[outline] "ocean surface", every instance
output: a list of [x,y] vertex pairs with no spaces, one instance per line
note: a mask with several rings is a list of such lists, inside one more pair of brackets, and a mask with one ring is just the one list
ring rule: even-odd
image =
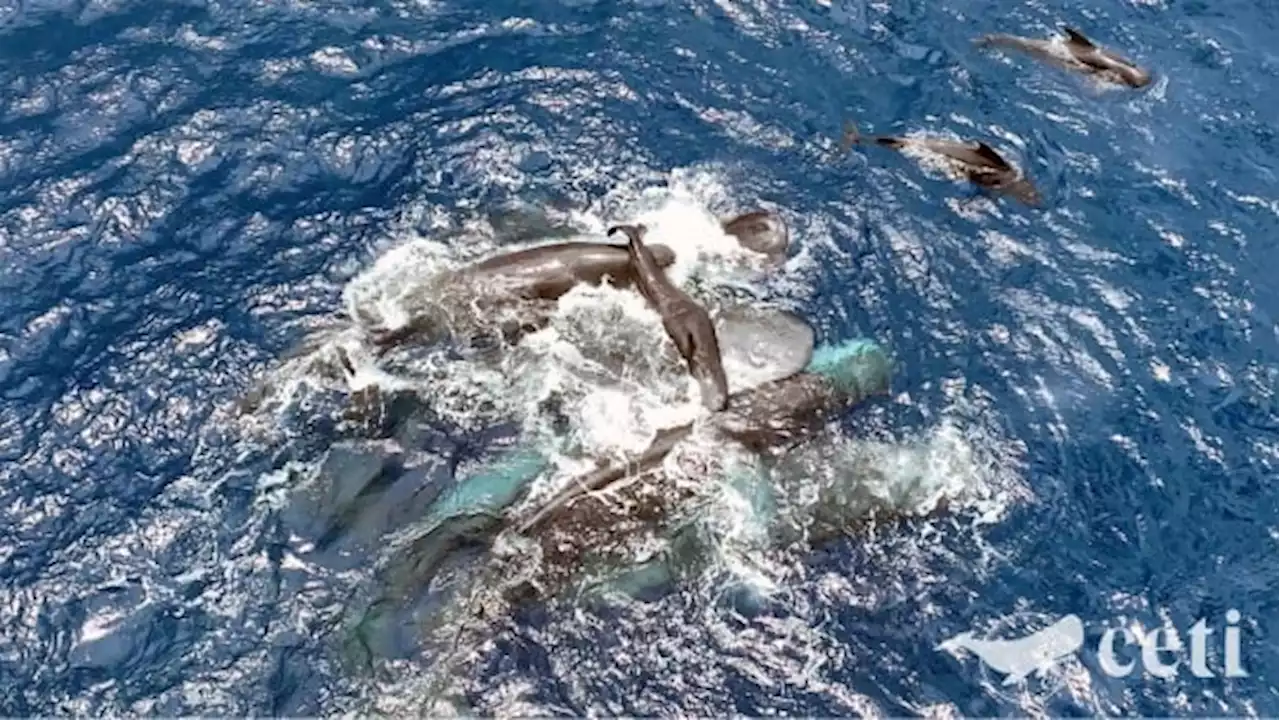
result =
[[[475,713],[485,715],[806,716],[1200,715],[1280,715],[1277,418],[1277,9],[1274,3],[1221,0],[554,1],[0,0],[0,715],[285,715]],[[531,337],[519,366],[481,367],[469,357],[376,360],[341,328],[360,311],[391,319],[422,277],[570,226],[599,240],[607,224],[642,218],[677,251],[679,281],[799,312],[823,341],[872,337],[895,357],[892,394],[854,410],[835,431],[862,471],[817,460],[804,467],[831,482],[879,482],[904,515],[889,522],[851,522],[842,535],[760,559],[768,609],[740,614],[690,586],[600,609],[560,599],[519,611],[446,653],[404,624],[380,648],[353,659],[350,637],[390,550],[453,476],[487,457],[510,409],[488,407],[565,380],[565,359]],[[865,132],[985,139],[1028,172],[1046,197],[1040,209],[979,192],[886,147],[839,148],[841,127],[851,119]],[[1047,38],[1064,22],[1154,70],[1155,82],[1140,90],[1108,87],[1027,58],[975,49],[972,38],[993,31]],[[426,390],[443,421],[400,442],[393,469],[336,420],[354,388],[402,383]],[[696,406],[677,377],[662,397],[589,392],[569,418],[595,447],[639,447],[657,425]],[[1014,639],[1072,613],[1084,624],[1083,648],[1043,676],[1010,683],[950,638]],[[1169,678],[1145,673],[1134,645],[1118,654],[1137,663],[1128,677],[1109,677],[1098,650],[1108,628],[1176,628],[1185,644],[1199,619],[1210,629],[1205,678],[1185,652]],[[650,333],[625,353],[655,358],[661,330],[636,300],[601,291],[573,295],[552,331],[601,338],[622,325]],[[793,233],[787,263],[768,271],[741,269],[715,221],[761,206],[780,212]],[[347,341],[356,377],[333,381],[316,357]],[[1242,677],[1225,676],[1235,631]],[[281,402],[244,411],[264,386]]]

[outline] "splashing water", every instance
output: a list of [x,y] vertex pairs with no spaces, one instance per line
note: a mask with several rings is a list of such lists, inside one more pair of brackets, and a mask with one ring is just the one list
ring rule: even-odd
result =
[[[699,432],[663,462],[663,471],[698,498],[684,515],[702,555],[694,574],[683,573],[677,597],[707,608],[705,620],[712,635],[742,608],[779,607],[801,619],[808,612],[795,594],[813,581],[799,562],[808,550],[874,526],[877,517],[925,518],[943,509],[980,527],[1029,497],[1019,475],[1019,455],[986,420],[986,405],[961,393],[932,428],[902,437],[882,413],[872,412],[864,435],[841,432],[788,455],[771,469]],[[494,355],[459,358],[438,347],[380,364],[361,344],[354,326],[318,337],[277,370],[294,388],[312,383],[320,354],[342,352],[355,371],[346,376],[349,392],[373,385],[415,391],[437,415],[470,429],[512,421],[546,458],[547,468],[528,487],[527,502],[535,504],[602,459],[614,459],[645,448],[659,429],[696,420],[702,414],[696,386],[668,342],[657,316],[634,291],[580,285],[559,300],[548,324]],[[807,281],[794,264],[763,276],[709,209],[716,201],[715,175],[677,174],[670,187],[630,193],[628,202],[606,199],[613,213],[579,213],[578,222],[587,229],[617,222],[642,222],[650,228],[649,242],[668,244],[677,254],[669,276],[709,306],[740,296],[746,284],[757,301],[785,305]],[[349,317],[391,326],[410,317],[434,276],[492,253],[511,249],[478,232],[461,247],[456,243],[413,236],[385,252],[344,290]],[[433,681],[393,679],[373,706],[408,708],[392,698],[405,691],[418,702],[464,692],[457,657],[423,656]],[[473,586],[454,595],[437,634],[456,642],[473,624],[475,607],[495,606],[494,589]],[[608,586],[634,589],[678,579],[644,563]],[[930,524],[923,523],[911,550],[920,560],[901,564],[898,582],[909,583],[909,568],[928,565]],[[652,537],[634,547],[637,561],[671,549]],[[490,627],[468,642],[463,658],[473,660],[497,629]],[[815,653],[832,641],[809,627],[802,646]],[[493,550],[499,558],[521,553],[520,540],[505,539]],[[429,515],[392,535],[408,539],[432,521]],[[557,619],[554,632],[573,635],[587,630]],[[403,550],[404,540],[385,543],[384,560]],[[492,580],[494,575],[462,570],[464,576]],[[445,572],[443,586],[463,582]],[[437,509],[459,499],[446,494]],[[794,239],[803,255],[806,237]],[[902,395],[893,404],[910,406]]]

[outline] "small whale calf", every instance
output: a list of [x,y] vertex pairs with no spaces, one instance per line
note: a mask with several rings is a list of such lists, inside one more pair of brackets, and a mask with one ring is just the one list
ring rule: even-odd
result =
[[1067,70],[1093,76],[1113,84],[1141,88],[1149,84],[1152,79],[1150,72],[1140,67],[1131,60],[1111,50],[1097,45],[1079,31],[1069,26],[1063,26],[1063,39],[1046,40],[1027,38],[1001,33],[989,34],[978,38],[973,42],[980,47],[1010,49],[1023,52],[1037,59]]
[[720,349],[714,325],[706,309],[669,280],[648,246],[642,240],[647,228],[642,225],[622,225],[609,228],[607,235],[622,231],[629,239],[628,249],[631,257],[637,289],[661,316],[664,328],[686,362],[690,372],[700,385],[703,404],[710,411],[717,412],[725,408],[729,395],[727,378],[723,368]]
[[[970,181],[977,186],[1011,196],[1032,207],[1040,206],[1043,202],[1040,193],[1026,175],[1013,166],[988,145],[980,141],[966,142],[937,138],[913,138],[893,136],[876,136],[871,138],[874,143],[899,150],[913,148],[925,150],[943,158]],[[843,152],[864,141],[853,122],[846,122],[842,144]]]

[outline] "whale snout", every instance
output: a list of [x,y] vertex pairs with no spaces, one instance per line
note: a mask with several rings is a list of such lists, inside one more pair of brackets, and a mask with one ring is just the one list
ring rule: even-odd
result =
[[755,252],[772,256],[779,256],[785,254],[789,246],[789,233],[786,225],[780,216],[775,213],[763,210],[757,210],[739,216],[725,223],[723,227],[726,234],[735,236],[742,246]]
[[652,244],[647,246],[658,265],[664,268],[668,267],[674,263],[675,259],[675,254],[673,250],[667,246],[662,244]]
[[1150,84],[1152,80],[1152,76],[1150,72],[1140,67],[1132,67],[1124,75],[1128,84],[1135,88],[1141,88]]

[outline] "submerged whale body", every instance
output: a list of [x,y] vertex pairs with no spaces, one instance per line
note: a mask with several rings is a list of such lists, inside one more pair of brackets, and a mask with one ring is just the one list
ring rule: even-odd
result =
[[[818,350],[803,372],[733,394],[725,411],[713,414],[697,430],[692,423],[661,431],[645,452],[611,463],[566,484],[565,489],[546,500],[527,497],[531,482],[549,468],[549,461],[536,449],[520,446],[463,479],[434,504],[409,542],[397,549],[382,573],[384,592],[369,610],[372,623],[427,588],[444,559],[460,548],[481,544],[508,548],[505,553],[494,552],[482,572],[468,574],[509,607],[560,596],[571,590],[617,590],[633,595],[700,569],[719,546],[714,530],[699,518],[705,499],[725,491],[747,499],[757,531],[746,542],[758,551],[789,545],[794,539],[773,526],[773,487],[768,458],[815,438],[834,419],[870,397],[887,394],[891,365],[885,352],[873,342],[860,340]],[[707,454],[685,444],[696,432],[710,431],[713,441],[727,444],[723,452]],[[668,471],[668,455],[685,469],[674,475]]]

